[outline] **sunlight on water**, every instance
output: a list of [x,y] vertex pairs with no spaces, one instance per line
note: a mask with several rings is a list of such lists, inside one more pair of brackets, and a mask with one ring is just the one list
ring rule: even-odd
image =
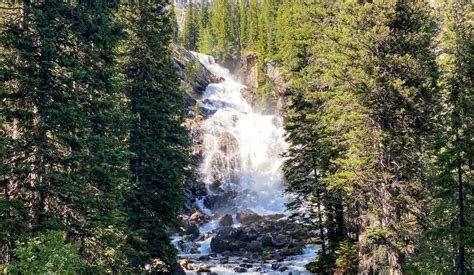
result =
[[216,76],[223,78],[222,82],[209,85],[198,104],[202,107],[216,112],[203,123],[203,133],[204,159],[199,170],[205,183],[209,185],[217,181],[222,183],[221,187],[228,191],[237,191],[239,195],[237,205],[229,205],[229,207],[235,207],[239,210],[249,208],[260,214],[280,213],[284,211],[284,205],[287,199],[282,193],[283,187],[283,174],[281,168],[283,161],[282,155],[288,146],[284,140],[284,132],[281,118],[274,115],[265,115],[255,112],[250,105],[244,98],[240,92],[246,87],[237,81],[227,69],[215,63],[212,57],[204,54],[194,53],[205,66]]

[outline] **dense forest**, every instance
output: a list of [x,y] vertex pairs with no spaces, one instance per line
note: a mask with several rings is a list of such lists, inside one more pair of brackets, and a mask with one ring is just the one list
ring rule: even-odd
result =
[[316,260],[306,265],[309,271],[321,274],[469,274],[474,272],[474,143],[473,134],[474,8],[470,0],[418,1],[218,0],[188,3],[179,33],[173,4],[168,1],[104,1],[23,0],[0,4],[0,261],[1,273],[133,273],[167,266],[167,273],[178,268],[175,247],[171,244],[170,230],[179,226],[178,216],[185,201],[185,180],[192,177],[189,167],[189,135],[185,125],[185,98],[173,59],[176,46],[211,55],[223,65],[236,70],[243,55],[258,55],[258,87],[256,94],[260,102],[275,102],[272,83],[264,72],[265,62],[278,64],[289,84],[283,95],[286,103],[283,115],[286,141],[290,144],[283,169],[287,184],[285,191],[292,195],[287,208],[294,210],[293,217],[314,233],[320,247]]
[[183,198],[183,180],[186,174],[187,156],[187,134],[183,125],[183,97],[173,64],[171,44],[174,32],[174,14],[167,1],[118,3],[113,1],[22,1],[16,4],[2,5],[0,88],[1,94],[1,141],[0,250],[3,272],[36,274],[63,273],[81,273],[128,272],[142,269],[155,258],[170,264],[176,263],[174,247],[170,243],[167,228],[176,225]]

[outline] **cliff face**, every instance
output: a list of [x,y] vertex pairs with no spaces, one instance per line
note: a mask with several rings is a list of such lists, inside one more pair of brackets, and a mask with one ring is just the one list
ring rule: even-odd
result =
[[251,53],[253,54],[243,55],[241,59],[241,72],[243,73],[244,83],[251,89],[256,90],[258,87],[258,70],[257,66],[258,60],[258,55],[255,53]]
[[275,101],[275,109],[276,113],[282,115],[287,105],[288,104],[284,95],[286,91],[290,86],[290,81],[286,77],[282,71],[281,66],[278,62],[268,61],[263,65],[263,71],[266,75],[266,79],[270,82],[272,89],[272,95]]
[[180,78],[181,82],[181,88],[185,91],[186,95],[186,107],[194,107],[196,101],[202,94],[210,83],[214,83],[219,81],[219,79],[205,68],[193,54],[189,51],[179,47],[175,47],[174,56],[175,64],[178,69],[178,74]]
[[[290,81],[285,76],[279,63],[272,61],[265,61],[263,65],[263,71],[259,72],[258,67],[259,56],[255,53],[250,53],[252,54],[243,55],[241,59],[241,72],[243,75],[243,79],[245,84],[248,88],[243,94],[247,101],[249,101],[253,105],[261,108],[263,112],[282,114],[287,104],[283,95],[290,85]],[[264,74],[263,78],[267,80],[271,88],[271,97],[264,101],[259,100],[256,94],[257,89],[259,89],[259,73]]]
[[188,201],[185,206],[185,213],[191,213],[197,209],[194,203],[196,196],[204,195],[206,191],[205,184],[198,179],[198,167],[202,160],[202,142],[201,125],[203,120],[209,115],[205,108],[200,108],[197,104],[197,100],[201,98],[206,88],[209,84],[221,81],[200,63],[198,59],[190,52],[180,47],[176,46],[174,52],[174,58],[175,64],[178,69],[178,73],[181,83],[181,88],[185,93],[185,106],[186,118],[185,125],[189,131],[189,140],[191,145],[189,153],[190,155],[190,166],[193,176],[187,179],[186,184],[186,194]]

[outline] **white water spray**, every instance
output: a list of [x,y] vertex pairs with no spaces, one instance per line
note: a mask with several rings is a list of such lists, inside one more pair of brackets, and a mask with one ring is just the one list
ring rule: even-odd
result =
[[[204,214],[210,217],[209,221],[199,227],[199,237],[192,241],[185,241],[180,235],[174,238],[173,243],[180,251],[179,256],[184,259],[204,263],[216,274],[235,274],[235,267],[245,263],[240,256],[231,256],[222,261],[220,255],[212,255],[211,244],[221,228],[220,218],[227,214],[231,214],[233,223],[231,227],[235,229],[241,227],[248,226],[239,222],[235,215],[246,209],[250,209],[263,216],[265,215],[285,212],[285,204],[288,200],[288,195],[283,195],[284,179],[281,167],[284,160],[282,156],[288,145],[285,143],[281,117],[274,115],[265,115],[255,111],[241,94],[246,87],[235,79],[228,70],[218,65],[211,56],[197,53],[193,53],[207,69],[223,81],[208,86],[198,103],[205,113],[209,114],[199,127],[202,143],[203,159],[199,168],[199,177],[207,184],[208,194],[203,197],[196,198],[196,204]],[[303,254],[286,257],[275,265],[284,267],[283,271],[272,266],[275,262],[262,262],[246,266],[246,274],[309,274],[304,265],[315,259],[315,252],[319,249],[318,245],[309,244],[304,247]],[[210,198],[218,198],[218,208],[207,200]],[[197,273],[190,269],[185,272],[191,274]]]
[[194,53],[204,66],[213,74],[223,79],[220,83],[210,84],[199,101],[200,107],[216,112],[202,123],[204,158],[200,168],[200,175],[208,187],[217,182],[222,192],[236,192],[237,196],[233,202],[229,202],[228,209],[232,208],[236,211],[248,208],[260,214],[282,213],[285,209],[285,203],[287,199],[283,194],[283,174],[281,168],[284,159],[282,155],[287,147],[283,135],[282,118],[275,115],[265,115],[255,112],[252,107],[244,98],[240,92],[246,87],[234,79],[228,70],[215,63],[212,57],[204,54]]

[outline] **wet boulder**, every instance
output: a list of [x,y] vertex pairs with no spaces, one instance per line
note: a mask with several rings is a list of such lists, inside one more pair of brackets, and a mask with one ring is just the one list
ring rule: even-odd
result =
[[263,219],[262,218],[262,217],[251,210],[249,209],[247,209],[243,211],[238,213],[236,217],[239,222],[243,224],[249,224],[257,222]]
[[228,192],[217,194],[212,194],[205,197],[204,202],[204,206],[214,211],[222,208],[228,205],[230,201],[234,199],[237,195],[238,194],[234,191],[230,191]]
[[188,223],[187,225],[186,223],[186,227],[185,234],[187,235],[191,235],[194,239],[198,237],[200,233],[199,228],[195,223]]
[[221,253],[225,251],[238,251],[242,248],[245,248],[247,244],[248,238],[245,232],[242,228],[224,227],[219,230],[217,235],[212,239],[210,244],[212,252]]
[[216,192],[224,192],[223,188],[221,186],[224,184],[220,181],[216,180],[210,184],[209,187],[211,191]]
[[199,252],[199,249],[197,245],[193,241],[189,241],[181,240],[177,243],[177,246],[182,252],[187,253],[194,254]]
[[225,132],[219,137],[218,146],[219,150],[223,152],[226,156],[234,153],[239,150],[239,145],[237,140],[232,134]]
[[204,196],[207,192],[205,183],[196,177],[192,177],[191,179],[188,179],[186,183],[187,191],[186,197],[187,197],[189,201],[194,202],[195,198],[200,196]]
[[297,255],[302,253],[302,246],[291,246],[287,247],[286,247],[281,250],[282,255],[285,256]]
[[280,262],[284,261],[284,257],[278,252],[275,252],[272,256],[272,260],[273,258],[276,262]]
[[267,215],[266,214],[265,219],[270,220],[272,220],[276,221],[281,219],[285,217],[287,217],[283,214],[269,214],[271,215]]
[[213,195],[209,195],[204,198],[204,206],[209,209],[214,209],[215,207],[219,202],[221,198],[221,196],[212,194]]
[[282,248],[288,246],[289,242],[290,244],[290,239],[288,235],[282,234],[278,234],[274,239],[274,246],[277,248]]
[[198,224],[202,224],[208,221],[209,220],[209,216],[204,213],[200,210],[197,210],[189,217],[188,221],[192,223]]
[[[204,107],[200,107],[199,110],[199,115],[203,117],[204,118],[208,118],[214,114],[216,113],[216,109],[208,108]],[[205,103],[206,103],[206,100],[202,101]]]
[[227,251],[228,251],[228,241],[220,237],[214,237],[211,241],[210,245],[211,249],[212,252],[221,253]]
[[271,234],[264,234],[266,235],[262,236],[261,240],[263,248],[264,247],[272,247],[274,246],[274,242],[273,238]]
[[258,98],[256,95],[255,90],[247,87],[243,89],[242,89],[241,93],[245,100],[249,103],[253,105],[256,103],[257,103]]
[[170,266],[170,274],[173,275],[184,275],[186,274],[182,267],[178,264],[177,263]]
[[181,259],[183,260],[179,260],[178,262],[180,266],[184,269],[188,269],[188,265],[190,264],[190,261],[186,259]]
[[184,271],[180,264],[176,263],[171,265],[165,264],[162,260],[158,259],[154,259],[151,263],[145,266],[145,270],[149,273],[156,274],[163,274],[182,275],[186,273]]
[[247,269],[244,267],[238,266],[234,268],[234,271],[238,273],[242,273],[247,272]]
[[187,269],[190,270],[198,272],[198,273],[203,272],[211,272],[210,267],[209,267],[205,264],[197,264],[191,263],[187,265]]
[[229,214],[224,215],[222,218],[221,217],[219,224],[221,225],[219,226],[225,227],[234,225],[233,224],[233,219],[231,215]]
[[220,237],[219,236],[227,240],[237,240],[244,241],[248,240],[248,237],[245,231],[241,228],[225,227],[220,230],[216,237]]
[[[220,78],[211,73],[205,66],[201,64],[197,58],[189,51],[182,48],[175,48],[173,56],[175,65],[177,69],[178,75],[186,88],[185,83],[191,86],[191,91],[187,91],[191,97],[199,97],[210,83],[220,82]],[[194,73],[189,73],[192,71]]]
[[255,253],[261,253],[263,250],[262,243],[260,241],[254,240],[255,241],[251,241],[247,246],[247,250],[248,250]]
[[211,251],[216,253],[231,252],[237,252],[246,247],[246,243],[242,241],[236,240],[228,240],[218,237],[214,237],[211,241]]

